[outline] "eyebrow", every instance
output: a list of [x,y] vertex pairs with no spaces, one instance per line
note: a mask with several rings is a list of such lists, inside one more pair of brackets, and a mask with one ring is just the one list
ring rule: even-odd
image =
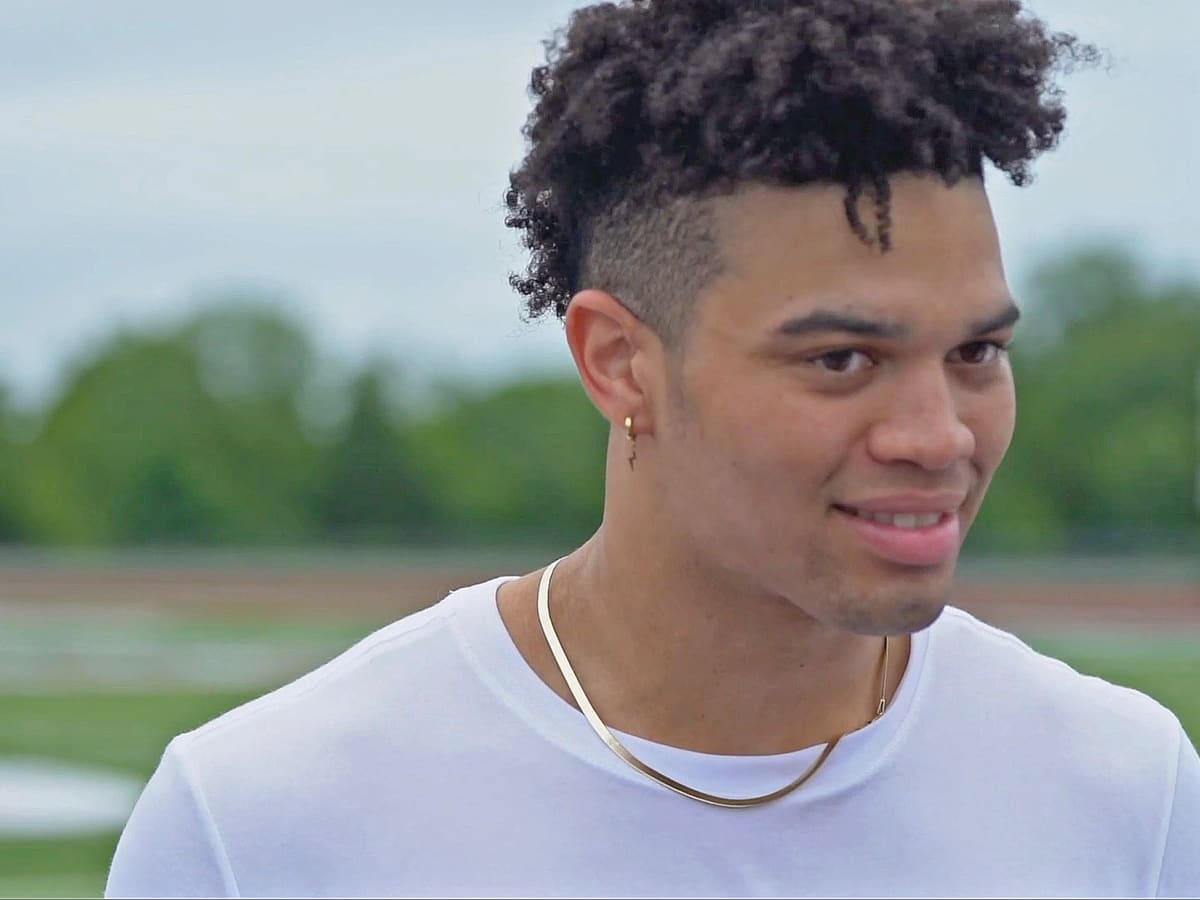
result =
[[1013,326],[1020,320],[1021,312],[1013,301],[1009,300],[1006,308],[994,315],[978,321],[972,325],[968,331],[968,338],[975,338]]
[[[819,309],[802,316],[786,320],[776,330],[776,334],[786,337],[793,337],[832,332],[851,334],[865,337],[898,339],[908,336],[909,330],[906,326],[890,321],[865,318],[851,314],[829,310]],[[1001,311],[971,324],[967,331],[967,339],[979,337],[1014,325],[1020,319],[1020,311],[1011,298]]]

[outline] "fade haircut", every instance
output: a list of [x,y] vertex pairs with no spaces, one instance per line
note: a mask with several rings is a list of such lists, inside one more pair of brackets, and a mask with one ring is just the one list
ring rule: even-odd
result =
[[[535,104],[524,129],[528,153],[509,179],[506,225],[519,231],[531,258],[526,273],[509,277],[531,320],[551,311],[562,318],[572,295],[586,287],[607,290],[656,331],[668,348],[680,345],[694,296],[722,270],[710,201],[749,183],[784,186],[827,183],[844,185],[847,225],[863,242],[885,252],[892,246],[889,175],[906,172],[934,175],[950,187],[967,176],[982,177],[985,158],[1017,185],[1028,183],[1032,159],[1056,145],[1067,117],[1054,73],[1099,58],[1098,50],[1023,13],[1019,0],[629,0],[583,7],[546,44],[546,63],[533,70],[530,91]],[[863,221],[859,202],[873,200],[872,228]]]

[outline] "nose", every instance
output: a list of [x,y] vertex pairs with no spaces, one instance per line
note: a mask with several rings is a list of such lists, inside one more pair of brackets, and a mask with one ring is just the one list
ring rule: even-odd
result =
[[868,453],[880,463],[909,463],[931,471],[942,471],[974,456],[976,446],[975,433],[961,418],[955,390],[943,365],[929,365],[898,381],[888,400],[888,407],[868,433]]

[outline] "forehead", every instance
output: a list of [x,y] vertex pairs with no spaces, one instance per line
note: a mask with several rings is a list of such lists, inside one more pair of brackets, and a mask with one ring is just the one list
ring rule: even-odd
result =
[[[942,320],[953,329],[996,309],[1008,296],[996,228],[981,180],[968,178],[949,188],[937,179],[907,175],[892,177],[890,211],[892,248],[886,253],[864,243],[849,227],[844,206],[846,189],[838,184],[789,188],[752,185],[712,204],[724,272],[702,297],[702,318],[756,327],[816,305],[908,324],[912,328]],[[873,235],[876,216],[873,196],[868,191],[859,204],[860,217]]]

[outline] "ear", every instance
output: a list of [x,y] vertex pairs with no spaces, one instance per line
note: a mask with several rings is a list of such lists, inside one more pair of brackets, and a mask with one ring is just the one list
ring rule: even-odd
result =
[[633,416],[638,423],[638,431],[644,433],[653,429],[653,424],[648,420],[654,361],[662,358],[662,345],[654,331],[609,293],[589,288],[576,294],[569,303],[565,319],[567,340],[584,388],[591,400],[610,423],[621,425],[627,416]]

